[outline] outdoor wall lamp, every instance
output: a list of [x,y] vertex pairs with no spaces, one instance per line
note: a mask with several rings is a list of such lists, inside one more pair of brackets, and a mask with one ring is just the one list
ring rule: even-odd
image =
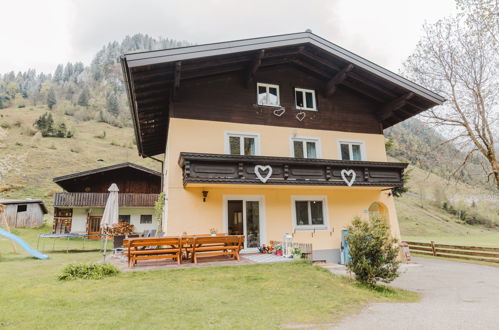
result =
[[204,190],[202,191],[203,201],[204,202],[205,202],[208,195],[208,191]]

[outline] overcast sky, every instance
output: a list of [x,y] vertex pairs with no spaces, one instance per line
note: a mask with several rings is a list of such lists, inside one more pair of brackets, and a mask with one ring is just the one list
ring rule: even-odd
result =
[[455,13],[454,0],[328,0],[295,1],[291,0],[202,0],[196,1],[140,0],[71,0],[11,0],[1,2],[2,13],[0,21],[0,72],[24,70],[34,67],[37,71],[52,72],[59,63],[81,61],[88,65],[94,55],[106,42],[123,39],[126,34],[146,33],[154,37],[159,36],[192,42],[197,44],[304,31],[309,28],[316,34],[394,71],[398,71],[403,61],[413,50],[421,34],[421,26],[426,21],[430,22]]

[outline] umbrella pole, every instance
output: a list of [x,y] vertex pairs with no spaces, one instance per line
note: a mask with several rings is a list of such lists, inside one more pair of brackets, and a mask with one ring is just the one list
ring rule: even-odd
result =
[[[104,250],[103,257],[103,261],[105,264],[106,259],[107,247],[108,235],[105,235]],[[104,235],[104,228],[102,228],[102,232]]]

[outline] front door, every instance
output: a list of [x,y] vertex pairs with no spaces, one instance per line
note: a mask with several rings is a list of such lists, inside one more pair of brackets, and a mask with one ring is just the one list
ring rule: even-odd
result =
[[260,246],[261,242],[261,203],[259,200],[243,199],[230,199],[226,201],[227,213],[226,223],[227,227],[227,231],[229,235],[245,235],[245,248],[256,248]]
[[99,233],[100,235],[100,230],[101,216],[89,216],[87,226],[89,238],[95,240],[100,238]]

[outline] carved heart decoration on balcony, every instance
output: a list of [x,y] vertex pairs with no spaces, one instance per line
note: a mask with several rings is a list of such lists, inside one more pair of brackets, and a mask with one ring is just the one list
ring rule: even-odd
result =
[[286,111],[284,107],[276,109],[273,112],[274,115],[278,117],[281,117],[285,112]]
[[[263,183],[266,183],[271,176],[272,174],[272,167],[269,165],[264,166],[260,165],[256,165],[254,169],[255,174],[259,180]],[[266,172],[268,173],[264,176],[263,177],[262,173]]]
[[[343,169],[342,171],[341,169],[341,176],[344,181],[348,186],[352,186],[356,178],[356,174],[354,170],[347,170]],[[351,179],[348,179],[347,176],[351,176]]]
[[300,113],[297,113],[295,117],[301,122],[306,117],[306,113],[302,111],[298,112]]

